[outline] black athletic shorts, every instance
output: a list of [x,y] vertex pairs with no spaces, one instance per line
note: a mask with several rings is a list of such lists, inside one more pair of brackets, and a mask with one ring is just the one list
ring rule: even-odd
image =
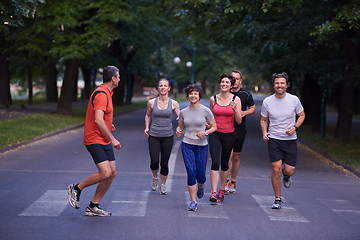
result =
[[246,129],[244,128],[240,130],[235,130],[235,140],[234,145],[233,152],[241,152],[242,150],[246,135]]
[[86,145],[85,146],[91,155],[96,165],[104,161],[115,161],[115,158],[113,148],[111,144],[111,143],[107,145],[98,144]]
[[297,159],[297,140],[281,140],[270,138],[268,142],[268,150],[270,162],[276,162],[280,160],[281,160],[285,163],[291,166],[296,167]]

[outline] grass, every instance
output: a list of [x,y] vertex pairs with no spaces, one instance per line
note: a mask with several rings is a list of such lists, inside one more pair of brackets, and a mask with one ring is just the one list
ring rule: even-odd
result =
[[327,135],[323,138],[320,134],[311,132],[310,126],[302,126],[299,132],[299,138],[306,143],[313,146],[321,151],[334,158],[341,163],[349,166],[358,172],[360,172],[360,140],[358,137],[354,137],[351,141],[346,142],[335,138],[332,133],[334,132],[334,127],[330,126],[327,126]]
[[[15,144],[38,137],[50,132],[65,128],[74,125],[79,124],[84,122],[86,109],[82,108],[73,108],[73,115],[69,116],[56,114],[47,113],[39,114],[30,114],[20,118],[9,120],[4,121],[0,121],[0,133],[2,137],[0,139],[0,147],[4,147]],[[134,109],[144,108],[146,105],[146,101],[142,101],[136,102],[130,105],[125,105],[120,107],[116,106],[114,110],[116,114],[117,113],[125,112]]]
[[9,120],[0,122],[0,131],[2,136],[3,136],[0,140],[0,147],[4,147],[10,145],[38,137],[46,133],[80,123],[83,121],[83,117],[75,116],[66,116],[55,114],[31,114],[24,117],[12,120]]

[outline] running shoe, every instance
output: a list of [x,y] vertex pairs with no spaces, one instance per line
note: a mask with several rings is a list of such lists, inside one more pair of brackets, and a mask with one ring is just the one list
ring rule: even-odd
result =
[[152,180],[151,189],[152,191],[156,191],[156,190],[158,186],[158,179],[157,178],[153,178]]
[[160,187],[160,194],[162,195],[166,195],[167,194],[166,189],[166,188],[165,184],[161,184]]
[[236,181],[234,181],[232,180],[229,184],[229,193],[235,193],[236,191]]
[[225,194],[228,194],[230,189],[229,187],[230,181],[231,180],[227,179],[225,187]]
[[85,215],[88,216],[110,216],[113,214],[110,212],[105,211],[99,207],[96,207],[96,206],[92,208],[89,206],[88,205],[85,211]]
[[223,189],[219,189],[219,192],[216,197],[217,202],[223,202],[224,200],[225,190]]
[[271,208],[274,209],[281,209],[282,205],[281,207],[282,202],[281,198],[275,198],[275,200]]
[[284,187],[289,188],[291,185],[291,176],[285,175],[283,177],[283,183]]
[[209,199],[210,202],[217,202],[217,197],[216,199],[217,193],[213,191],[211,191],[211,195]]
[[191,201],[190,205],[188,207],[188,211],[196,211],[197,209],[197,202],[195,201]]
[[200,200],[204,195],[204,188],[202,187],[198,187],[197,194],[197,196]]
[[80,196],[80,192],[74,189],[75,184],[72,184],[68,185],[68,201],[71,206],[76,209],[79,209],[80,204],[79,201]]

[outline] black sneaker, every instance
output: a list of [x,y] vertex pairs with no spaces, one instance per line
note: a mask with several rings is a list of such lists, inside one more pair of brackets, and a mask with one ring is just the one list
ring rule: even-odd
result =
[[80,204],[79,203],[80,193],[82,193],[74,189],[75,184],[70,184],[68,187],[68,199],[69,203],[73,208],[78,209],[79,209]]
[[281,209],[282,205],[281,207],[282,202],[281,198],[275,198],[275,200],[271,208],[274,209]]
[[202,187],[198,187],[197,194],[197,196],[200,200],[204,195],[204,188]]

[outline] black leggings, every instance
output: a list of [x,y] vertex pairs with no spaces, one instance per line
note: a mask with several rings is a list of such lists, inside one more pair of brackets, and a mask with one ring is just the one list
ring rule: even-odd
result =
[[173,136],[169,137],[157,137],[149,136],[148,141],[149,151],[151,163],[150,164],[150,168],[152,171],[160,169],[159,168],[159,157],[161,152],[161,159],[160,164],[161,168],[160,173],[162,175],[167,176],[169,171],[168,164],[172,149],[173,143]]
[[218,131],[215,132],[209,136],[209,145],[210,153],[212,160],[211,170],[218,171],[220,167],[220,161],[221,163],[221,169],[222,171],[226,171],[230,168],[228,164],[232,149],[233,149],[235,137],[234,132],[232,133],[225,133],[217,132]]

